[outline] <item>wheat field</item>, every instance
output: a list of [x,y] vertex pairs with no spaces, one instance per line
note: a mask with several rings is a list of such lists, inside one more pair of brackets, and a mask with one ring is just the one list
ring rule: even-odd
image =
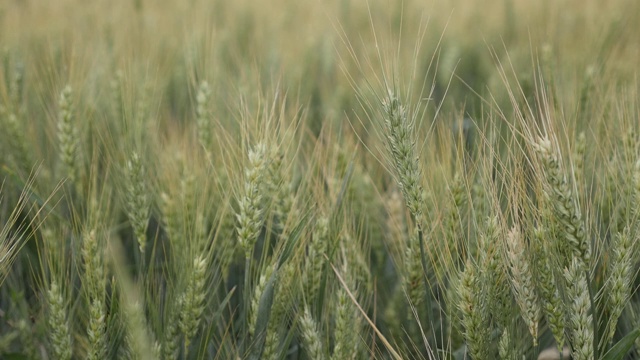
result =
[[336,360],[359,359],[640,359],[640,79],[640,2],[633,0],[488,1],[278,0],[155,0],[9,0],[0,2],[0,359],[287,359]]

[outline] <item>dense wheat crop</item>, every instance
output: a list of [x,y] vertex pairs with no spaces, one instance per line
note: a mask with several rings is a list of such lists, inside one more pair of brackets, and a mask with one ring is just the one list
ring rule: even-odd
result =
[[0,1],[0,359],[561,359],[640,359],[640,125],[640,2],[632,0],[489,1],[221,0]]

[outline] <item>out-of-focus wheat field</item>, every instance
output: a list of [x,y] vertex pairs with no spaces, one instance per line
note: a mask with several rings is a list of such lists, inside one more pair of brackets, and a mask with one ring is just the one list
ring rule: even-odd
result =
[[0,358],[5,359],[589,359],[640,359],[640,244],[640,66],[640,2],[631,0],[327,1],[9,0],[0,3]]

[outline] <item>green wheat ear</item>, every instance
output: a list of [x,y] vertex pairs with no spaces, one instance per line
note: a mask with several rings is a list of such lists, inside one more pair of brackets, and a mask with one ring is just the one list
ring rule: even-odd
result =
[[284,336],[288,315],[292,311],[295,298],[297,294],[295,285],[297,284],[296,280],[298,275],[297,267],[291,262],[286,262],[280,266],[278,277],[278,281],[275,292],[275,297],[273,301],[273,305],[270,311],[270,316],[266,336],[264,350],[262,355],[264,359],[271,360],[280,359],[280,346]]
[[127,213],[137,241],[140,253],[144,253],[146,249],[146,233],[150,209],[150,200],[148,194],[148,190],[145,179],[146,175],[145,170],[139,155],[135,151],[126,165],[128,198],[127,199]]
[[243,194],[238,198],[238,211],[236,214],[237,224],[236,228],[238,236],[238,242],[240,246],[244,251],[248,258],[255,244],[264,221],[264,217],[266,209],[263,208],[263,185],[266,178],[267,162],[266,144],[260,143],[248,152],[249,163],[244,172]]
[[326,360],[324,346],[322,342],[319,330],[316,322],[312,316],[311,313],[306,306],[300,320],[299,325],[303,340],[306,352],[311,359],[318,360]]
[[570,334],[573,358],[579,360],[590,360],[594,359],[594,343],[593,316],[591,313],[591,304],[587,279],[584,265],[579,259],[574,258],[571,263],[570,267],[565,269],[564,275],[567,285],[567,297],[569,304],[567,311],[569,315]]
[[192,262],[191,275],[188,279],[187,287],[179,300],[181,307],[181,312],[179,322],[179,326],[185,338],[185,348],[188,348],[191,341],[197,333],[198,327],[201,321],[201,316],[205,308],[206,286],[206,271],[208,267],[208,260],[202,255],[197,255]]
[[[404,286],[412,305],[417,307],[423,302],[425,294],[423,269],[420,251],[419,236],[417,228],[415,229],[409,239],[406,249],[404,263],[405,268],[403,282],[404,282]],[[413,316],[408,313],[409,318]]]
[[304,275],[307,285],[307,296],[308,302],[313,303],[318,300],[319,293],[321,285],[322,277],[324,270],[325,258],[325,254],[328,249],[329,223],[329,218],[322,216],[317,220],[308,249],[308,253],[306,262],[306,266],[304,270]]
[[578,204],[578,200],[574,195],[571,185],[566,175],[562,172],[556,151],[555,151],[549,138],[542,138],[533,146],[541,161],[545,179],[544,191],[549,203],[552,207],[554,217],[558,224],[556,229],[558,229],[562,238],[558,245],[560,249],[564,254],[565,264],[574,256],[580,257],[584,264],[590,264],[591,256],[591,245],[589,240],[586,235],[584,222]]
[[109,344],[109,338],[107,332],[107,310],[105,302],[106,296],[105,284],[104,253],[101,242],[98,240],[98,236],[96,230],[89,230],[83,237],[83,246],[81,251],[84,264],[84,278],[83,286],[86,290],[87,297],[87,301],[89,305],[89,324],[87,328],[87,335],[89,342],[87,358],[97,360],[105,357],[107,353]]
[[396,94],[389,90],[387,98],[383,101],[382,106],[384,121],[385,134],[387,142],[387,147],[390,154],[391,161],[394,166],[397,178],[407,206],[416,221],[420,222],[422,220],[423,208],[422,198],[423,194],[422,179],[422,172],[418,160],[418,155],[415,148],[415,120],[408,117],[406,108]]
[[275,270],[274,264],[267,266],[261,274],[257,284],[254,290],[251,305],[251,309],[249,325],[249,330],[251,335],[255,335],[255,329],[258,316],[258,312],[261,299],[268,282]]
[[106,308],[102,300],[96,298],[91,301],[89,313],[90,317],[90,322],[87,331],[87,335],[89,342],[89,352],[87,355],[87,359],[92,360],[97,360],[104,359],[108,351],[109,341],[106,331],[107,331],[107,321]]
[[469,352],[475,360],[489,359],[489,351],[490,347],[489,340],[491,336],[490,332],[488,308],[486,293],[482,288],[477,265],[470,260],[467,260],[458,288],[459,296],[458,294],[459,301],[458,305],[462,314],[462,324],[465,330],[464,334],[469,348]]
[[[345,289],[340,288],[336,294],[337,302],[336,300],[335,333],[335,340],[334,349],[331,360],[350,359],[357,359],[360,341],[359,334],[363,329],[360,323],[360,314],[349,297]],[[348,272],[342,271],[346,274]]]
[[54,280],[49,286],[46,296],[49,308],[49,316],[48,320],[50,333],[49,334],[52,354],[56,359],[65,360],[70,360],[72,356],[72,341],[69,323],[67,319],[67,306],[62,291],[58,282]]
[[548,325],[551,330],[556,341],[557,347],[559,351],[563,351],[566,340],[565,335],[566,318],[563,299],[559,290],[559,284],[555,278],[554,269],[555,264],[551,251],[545,251],[545,246],[549,244],[549,238],[551,232],[536,227],[534,231],[533,243],[532,247],[534,259],[534,269],[536,269],[536,284],[540,294],[543,311],[547,320]]
[[630,228],[626,227],[623,232],[615,235],[614,242],[612,248],[612,256],[608,273],[608,279],[606,283],[607,295],[607,305],[609,309],[610,316],[607,325],[608,330],[606,336],[606,340],[611,344],[613,341],[619,319],[632,294],[632,285],[634,277],[634,264],[637,259],[633,259],[636,257],[635,249],[637,245],[631,240]]
[[507,243],[506,260],[511,273],[511,278],[514,295],[520,309],[521,316],[527,325],[533,340],[534,347],[538,342],[539,321],[541,317],[541,309],[535,287],[527,248],[522,238],[522,234],[518,228],[514,227],[508,232],[506,244]]
[[73,93],[71,86],[65,86],[60,95],[59,101],[58,136],[60,159],[65,168],[66,176],[73,182],[77,182],[79,173],[78,154],[77,154],[79,145],[78,140],[78,131],[77,126],[74,121],[74,112],[72,98]]
[[213,129],[211,115],[211,97],[212,93],[210,85],[207,81],[203,81],[198,88],[198,91],[196,97],[196,122],[198,139],[201,145],[208,154],[212,151],[213,143]]

